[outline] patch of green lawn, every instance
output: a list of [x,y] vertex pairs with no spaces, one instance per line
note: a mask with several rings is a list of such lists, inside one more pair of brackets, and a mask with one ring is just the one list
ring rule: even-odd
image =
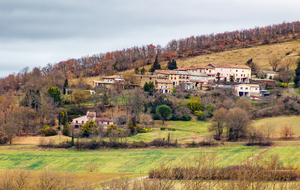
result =
[[151,169],[163,163],[167,164],[169,163],[180,164],[186,160],[190,160],[189,162],[196,156],[202,153],[209,154],[216,153],[219,158],[219,163],[221,166],[225,166],[237,164],[244,162],[247,158],[247,157],[257,153],[262,148],[241,146],[239,147],[229,147],[207,148],[198,149],[194,148],[150,149],[113,150],[87,151],[77,151],[48,149],[44,151],[34,151],[12,150],[0,151],[0,169],[14,169],[22,167],[29,170],[42,170],[48,167],[59,171],[82,172],[84,167],[88,164],[95,163],[99,165],[99,173],[146,173]]
[[171,127],[176,128],[177,131],[180,131],[191,132],[199,134],[204,135],[209,133],[207,129],[210,124],[209,122],[205,121],[166,121],[164,125],[160,122],[162,121],[156,121],[155,127]]
[[168,134],[170,134],[172,139],[180,138],[185,137],[191,136],[194,134],[190,132],[180,131],[163,131],[159,129],[153,129],[153,131],[152,132],[144,133],[138,133],[137,135],[130,137],[127,138],[128,142],[139,141],[144,141],[148,142],[158,138],[163,139],[163,138],[167,139],[168,138]]

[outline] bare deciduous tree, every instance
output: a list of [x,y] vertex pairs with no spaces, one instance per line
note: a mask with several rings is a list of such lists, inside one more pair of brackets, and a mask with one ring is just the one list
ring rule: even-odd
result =
[[270,59],[269,57],[269,64],[272,68],[273,71],[277,71],[277,70],[279,67],[281,63],[281,59],[274,55],[274,57],[273,55]]

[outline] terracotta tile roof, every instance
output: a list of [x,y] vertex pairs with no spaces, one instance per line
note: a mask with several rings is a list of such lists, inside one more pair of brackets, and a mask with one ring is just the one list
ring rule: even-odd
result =
[[177,71],[174,71],[170,70],[172,71],[168,70],[155,70],[156,73],[161,74],[177,74]]
[[232,68],[245,69],[249,69],[251,68],[245,65],[228,65]]
[[116,75],[112,75],[112,76],[101,77],[104,79],[123,79],[123,77],[121,76]]
[[199,65],[193,65],[191,66],[197,69],[213,69],[215,68],[211,66]]
[[174,83],[168,80],[156,80],[156,83],[161,83],[172,84]]
[[158,76],[154,75],[134,75],[135,77],[139,77],[152,78],[156,78]]

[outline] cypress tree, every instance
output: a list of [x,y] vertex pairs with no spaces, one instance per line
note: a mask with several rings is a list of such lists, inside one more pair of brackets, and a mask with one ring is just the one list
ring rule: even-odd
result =
[[295,75],[296,75],[294,80],[295,86],[295,87],[299,87],[300,85],[300,60],[299,58],[297,67],[295,71]]

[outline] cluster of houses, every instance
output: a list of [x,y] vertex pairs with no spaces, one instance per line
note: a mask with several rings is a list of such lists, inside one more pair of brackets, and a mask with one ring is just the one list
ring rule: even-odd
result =
[[180,68],[176,70],[157,70],[150,75],[136,75],[140,82],[139,86],[143,86],[146,82],[148,83],[153,82],[157,91],[161,91],[163,93],[168,93],[172,92],[173,88],[178,85],[182,85],[187,90],[193,89],[195,90],[199,89],[206,90],[212,87],[229,88],[234,88],[238,96],[260,96],[260,85],[257,83],[249,83],[251,79],[251,68],[247,66],[243,65],[228,65],[230,64],[222,65],[218,65],[210,64],[206,66],[200,65],[194,65],[187,67]]
[[[144,75],[135,75],[139,82],[138,86],[143,87],[145,83],[153,83],[156,90],[165,93],[172,93],[174,86],[182,85],[184,89],[189,90],[197,90],[199,89],[206,90],[217,87],[222,88],[234,88],[238,96],[256,97],[260,96],[261,92],[260,91],[261,87],[260,85],[261,81],[256,80],[252,80],[251,72],[251,68],[245,65],[241,65],[233,64],[235,65],[225,64],[219,65],[211,64],[205,65],[194,65],[187,67],[183,67],[176,70],[156,70],[152,73],[147,73]],[[103,77],[103,80],[99,81],[93,81],[93,86],[96,87],[112,87],[122,89],[124,88],[124,77],[117,75],[109,76]],[[270,72],[266,71],[268,79],[264,82],[274,82],[269,80],[274,78],[276,74],[275,72]]]

